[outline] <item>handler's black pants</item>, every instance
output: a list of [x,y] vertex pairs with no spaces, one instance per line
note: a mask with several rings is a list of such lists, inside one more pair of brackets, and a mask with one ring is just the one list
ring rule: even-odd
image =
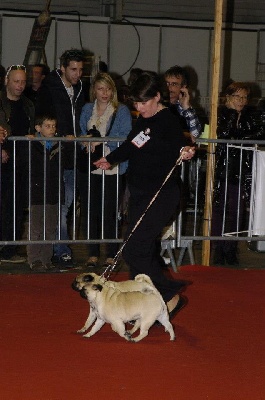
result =
[[[123,251],[123,256],[125,261],[129,267],[130,271],[130,278],[134,279],[137,274],[143,273],[149,276],[152,280],[154,284],[161,294],[165,302],[168,302],[179,290],[184,285],[177,281],[167,279],[163,272],[162,265],[163,260],[160,254],[160,242],[158,242],[158,238],[164,226],[169,222],[171,217],[175,214],[179,201],[179,189],[177,185],[170,184],[170,188],[163,188],[158,196],[126,244]],[[129,223],[126,235],[126,239],[129,236],[136,223],[144,212],[153,196],[145,193],[134,188],[130,187],[129,214]]]

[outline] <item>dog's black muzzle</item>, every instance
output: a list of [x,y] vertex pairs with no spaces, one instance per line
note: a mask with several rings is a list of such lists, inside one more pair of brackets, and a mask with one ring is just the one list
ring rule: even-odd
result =
[[83,287],[80,291],[80,296],[85,299],[87,299],[86,292],[84,288]]
[[80,291],[80,287],[79,289],[78,284],[76,281],[73,281],[71,286],[73,290],[78,291]]

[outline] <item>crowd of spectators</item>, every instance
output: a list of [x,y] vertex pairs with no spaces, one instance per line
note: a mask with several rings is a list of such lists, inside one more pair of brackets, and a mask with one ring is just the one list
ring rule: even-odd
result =
[[[69,228],[71,214],[77,201],[80,206],[80,235],[92,239],[108,238],[115,239],[120,232],[117,228],[117,210],[124,208],[124,201],[128,203],[130,194],[127,183],[127,163],[123,162],[119,167],[114,166],[104,174],[87,161],[94,159],[99,148],[103,149],[101,141],[77,142],[73,139],[81,136],[118,137],[125,139],[140,118],[146,118],[131,96],[132,90],[145,73],[159,81],[161,88],[159,102],[177,118],[189,144],[193,146],[203,130],[203,124],[192,104],[192,92],[188,70],[177,65],[171,67],[162,75],[139,68],[132,68],[127,82],[116,81],[108,71],[107,65],[101,62],[100,70],[90,83],[89,93],[87,84],[83,85],[82,78],[85,55],[80,49],[66,50],[61,56],[59,68],[52,71],[46,64],[37,64],[32,66],[12,65],[6,69],[0,65],[0,130],[1,152],[1,241],[21,240],[23,234],[25,209],[32,205],[30,220],[34,222],[38,213],[39,218],[29,234],[31,240],[49,239],[63,241],[47,248],[47,252],[42,254],[39,246],[28,245],[28,259],[18,254],[16,245],[2,245],[0,252],[1,262],[20,263],[27,261],[32,269],[45,269],[55,266],[70,268],[74,266],[72,247],[66,242],[74,236]],[[218,109],[218,122],[217,137],[222,138],[264,138],[264,124],[247,104],[250,94],[250,87],[245,83],[232,82],[224,93],[226,104]],[[213,235],[221,235],[220,228],[222,224],[220,205],[223,194],[223,184],[221,166],[226,167],[222,155],[222,146],[217,146],[216,178],[214,191],[213,224]],[[225,245],[224,241],[215,246],[215,263],[237,264],[236,246],[231,250],[220,248]],[[100,261],[100,246],[96,243],[87,247],[89,258],[84,261],[88,268],[98,266]],[[53,184],[58,196],[50,195],[51,183],[50,173],[58,162],[62,168],[62,174],[55,175],[60,179],[62,192]],[[113,261],[119,245],[111,242],[105,246],[105,264],[110,265]],[[230,210],[239,193],[233,187],[234,182],[228,176],[231,201],[227,203]],[[97,155],[106,157],[117,146],[117,142],[106,142],[103,153]],[[31,148],[27,141],[15,142],[7,138],[12,136],[35,138]],[[46,231],[40,233],[40,226],[43,220],[53,220],[53,224],[44,224]],[[242,189],[242,214],[245,210],[243,205],[246,194]],[[65,139],[59,143],[48,138],[61,137]],[[36,175],[31,173],[38,171],[41,178],[39,183]],[[41,193],[40,186],[43,190],[42,201],[36,192]],[[102,230],[102,211],[104,216],[104,230]],[[36,155],[39,150],[39,167]],[[252,179],[248,170],[248,182]],[[247,164],[251,170],[251,159]],[[31,153],[31,160],[29,163],[29,149]],[[36,142],[40,137],[45,139]],[[42,164],[42,175],[39,171]]]

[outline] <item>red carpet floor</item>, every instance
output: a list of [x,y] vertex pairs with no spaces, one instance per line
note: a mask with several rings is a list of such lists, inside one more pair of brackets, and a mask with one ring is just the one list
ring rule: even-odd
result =
[[[190,303],[173,319],[177,338],[175,342],[170,342],[168,334],[160,327],[152,327],[147,338],[137,344],[126,342],[106,325],[92,338],[86,339],[74,332],[83,325],[88,313],[88,303],[72,290],[70,285],[76,275],[71,273],[66,274],[4,275],[0,277],[0,296],[1,318],[0,339],[1,353],[0,397],[4,400],[136,400],[265,400],[265,270],[234,270],[222,268],[188,266],[181,269],[174,277],[193,281],[185,293]],[[127,273],[120,273],[118,279],[127,279]]]

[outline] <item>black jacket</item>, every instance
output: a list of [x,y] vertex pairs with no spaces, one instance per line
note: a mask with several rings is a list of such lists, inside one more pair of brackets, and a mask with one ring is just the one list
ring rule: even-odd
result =
[[[77,85],[73,86],[74,90],[73,104],[71,101],[60,75],[60,70],[54,70],[45,78],[39,90],[36,102],[36,115],[49,114],[54,114],[57,119],[57,132],[58,136],[74,135],[76,138],[80,133],[80,129],[79,122],[82,108],[84,104],[84,95],[81,81],[79,81]],[[72,169],[74,165],[74,143],[65,143],[65,169]]]
[[[61,188],[60,192],[61,196],[61,203],[64,203],[63,192],[64,194],[63,185],[62,169],[59,169],[59,146],[58,142],[53,142],[52,148],[50,150],[46,149],[46,142],[42,141],[38,142],[34,141],[31,148],[31,179],[30,183],[31,203],[33,205],[44,205],[44,192],[45,194],[45,200],[46,204],[57,204],[59,201],[59,179],[61,173]],[[46,154],[46,165],[45,162],[45,152]],[[44,164],[45,166],[45,176],[44,173]]]
[[[0,126],[7,130],[8,136],[12,136],[10,124],[11,110],[11,102],[7,97],[7,93],[4,87],[0,93]],[[26,132],[21,132],[21,136],[28,134],[35,134],[35,112],[34,105],[22,92],[21,99],[23,104],[23,108],[26,115],[29,121],[29,130]],[[17,165],[21,166],[26,160],[25,153],[28,148],[26,141],[22,141],[18,142],[16,154],[16,159]],[[12,163],[13,157],[13,142],[6,140],[3,145],[2,148],[8,152],[10,157],[9,164]],[[4,163],[2,166],[5,171],[6,165]]]
[[[178,159],[182,147],[189,144],[183,133],[178,119],[167,107],[151,117],[147,118],[139,117],[135,125],[125,141],[119,147],[109,154],[106,158],[111,164],[128,160],[127,180],[130,188],[136,188],[136,190],[149,194],[155,193],[160,187],[167,175]],[[131,141],[141,132],[151,132],[147,135],[151,138],[139,149]],[[177,184],[176,174],[172,174],[165,187],[170,187]]]
[[[7,97],[6,89],[4,87],[0,93],[0,125],[7,130],[8,134],[8,135],[12,135],[10,128],[9,122],[11,114],[11,104],[8,98]],[[22,92],[21,98],[23,105],[24,110],[29,120],[29,130],[26,134],[32,134],[35,132],[34,123],[35,114],[34,105],[31,100],[29,100]]]

